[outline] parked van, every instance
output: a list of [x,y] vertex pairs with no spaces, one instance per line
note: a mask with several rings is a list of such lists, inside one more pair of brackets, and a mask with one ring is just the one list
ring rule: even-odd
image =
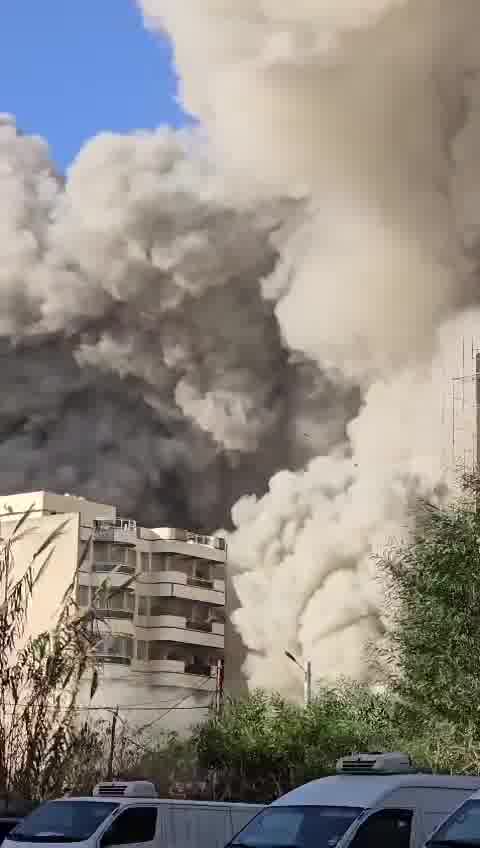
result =
[[0,816],[0,844],[1,846],[6,835],[20,822],[20,818],[16,817]]
[[457,844],[466,848],[480,845],[480,792],[476,792],[471,798],[465,801],[434,830],[426,844],[432,848],[445,848],[446,841],[453,848]]
[[2,848],[72,848],[72,843],[77,848],[161,848],[222,848],[264,806],[235,803],[158,800],[153,784],[143,781],[128,782],[114,782],[97,786],[92,797],[67,797],[42,804],[7,835]]
[[263,810],[232,839],[229,848],[348,848],[420,848],[439,822],[477,789],[480,790],[480,777],[455,777],[417,773],[406,755],[398,754],[361,754],[341,759],[337,765],[337,775],[312,781],[288,793]]

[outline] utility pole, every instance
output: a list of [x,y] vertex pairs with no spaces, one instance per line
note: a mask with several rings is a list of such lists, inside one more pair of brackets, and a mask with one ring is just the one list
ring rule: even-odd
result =
[[311,666],[311,662],[307,660],[304,670],[304,702],[305,706],[310,706],[312,698],[312,687]]
[[110,782],[113,778],[113,764],[115,747],[116,727],[118,718],[119,710],[118,705],[112,715],[111,731],[110,748],[108,767],[107,778]]
[[476,446],[475,469],[477,473],[480,473],[480,353],[477,353],[475,357],[475,384],[476,390],[475,394],[476,404]]
[[216,673],[215,700],[215,718],[218,719],[221,714],[223,703],[224,677],[224,660],[222,659],[217,660]]
[[[214,705],[214,712],[215,720],[218,721],[221,715],[223,704],[224,682],[224,659],[218,659],[216,666],[215,696]],[[211,800],[216,801],[217,771],[215,768],[211,774]]]
[[310,706],[312,699],[312,684],[311,661],[307,661],[304,666],[302,665],[292,653],[288,651],[284,651],[286,657],[298,666],[302,670],[304,677],[304,706]]

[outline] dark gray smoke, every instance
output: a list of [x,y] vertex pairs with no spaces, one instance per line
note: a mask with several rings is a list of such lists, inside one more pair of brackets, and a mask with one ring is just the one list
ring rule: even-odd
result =
[[[1,491],[10,492],[47,488],[116,504],[123,513],[153,524],[171,523],[211,529],[228,523],[230,506],[246,491],[262,492],[279,459],[299,464],[316,451],[308,424],[331,393],[331,384],[303,359],[292,363],[281,341],[272,306],[261,298],[260,282],[275,266],[277,251],[272,236],[284,222],[289,206],[277,202],[266,205],[231,204],[226,186],[205,157],[189,150],[189,138],[167,132],[120,137],[104,135],[87,144],[65,180],[56,174],[43,141],[21,135],[9,117],[0,122],[0,331],[1,386],[0,443]],[[340,400],[326,441],[340,438],[345,414]],[[300,412],[299,393],[306,399]]]

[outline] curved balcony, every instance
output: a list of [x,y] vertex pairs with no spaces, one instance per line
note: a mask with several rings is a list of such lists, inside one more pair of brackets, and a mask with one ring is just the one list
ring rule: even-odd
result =
[[131,547],[136,545],[138,534],[137,526],[135,521],[130,519],[119,519],[114,520],[106,519],[98,519],[94,520],[94,539],[97,541],[110,542]]
[[95,612],[99,618],[106,619],[112,619],[133,620],[134,612],[130,610],[95,607]]
[[188,674],[209,678],[213,676],[211,666],[206,664],[193,662],[191,663],[186,663],[184,671]]
[[134,575],[136,570],[136,566],[120,562],[94,561],[92,568],[92,573],[112,573],[114,570],[116,574],[123,574]]
[[170,571],[142,573],[137,576],[138,586],[148,586],[148,594],[160,597],[167,597],[171,596],[185,599],[198,601],[220,606],[225,605],[225,582],[221,580],[208,581],[212,588],[207,588],[203,582],[188,577],[184,572]]
[[187,576],[187,580],[186,582],[188,586],[192,586],[197,588],[201,588],[210,590],[214,589],[214,580],[206,579],[193,576],[191,577]]
[[130,666],[132,661],[130,658],[124,657],[120,655],[97,653],[96,655],[100,663],[119,665]]
[[132,672],[145,674],[145,684],[155,686],[162,685],[181,689],[194,690],[198,689],[206,695],[215,690],[215,683],[216,669],[206,664],[197,664],[186,661],[162,659],[158,660],[140,660],[136,659],[132,661]]
[[191,531],[169,527],[154,528],[155,534],[167,541],[187,542],[213,548],[222,551],[226,551],[226,540],[222,537],[217,537],[209,535],[203,535],[195,533]]
[[226,561],[226,551],[213,546],[211,547],[193,540],[188,541],[176,539],[168,540],[160,537],[157,531],[153,530],[154,537],[150,539],[152,552],[177,554],[183,557],[196,558],[214,562],[218,564],[224,565]]
[[134,641],[132,636],[124,634],[113,635],[104,631],[95,646],[95,652],[98,659],[105,664],[126,665],[130,665],[134,650]]
[[128,574],[123,573],[116,571],[118,572],[110,572],[106,573],[98,572],[88,575],[88,581],[81,580],[83,585],[90,585],[95,588],[97,588],[107,582],[109,589],[120,589],[127,584],[133,588],[132,582]]
[[216,622],[208,623],[187,621],[186,617],[165,615],[151,615],[147,617],[141,616],[141,623],[137,618],[136,625],[136,634],[138,639],[143,640],[176,642],[180,644],[191,645],[196,645],[224,649],[224,625]]
[[[131,666],[132,658],[126,655],[125,651],[119,646],[106,647],[100,643],[95,652],[96,657],[100,663],[115,665]],[[133,639],[132,641],[132,650],[133,648]]]

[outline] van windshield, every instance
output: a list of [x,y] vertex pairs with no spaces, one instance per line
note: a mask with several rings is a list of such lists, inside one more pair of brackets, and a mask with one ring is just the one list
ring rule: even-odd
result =
[[231,848],[333,848],[351,825],[363,812],[362,808],[323,806],[273,806],[259,813],[232,841]]
[[84,841],[90,837],[102,823],[119,805],[115,802],[73,800],[69,801],[54,801],[43,804],[18,824],[8,836],[9,840],[21,842],[36,842],[40,843],[65,842],[71,843]]
[[441,848],[441,846],[470,846],[480,846],[480,800],[471,800],[466,802],[451,815],[446,821],[432,836],[428,844],[435,848]]

